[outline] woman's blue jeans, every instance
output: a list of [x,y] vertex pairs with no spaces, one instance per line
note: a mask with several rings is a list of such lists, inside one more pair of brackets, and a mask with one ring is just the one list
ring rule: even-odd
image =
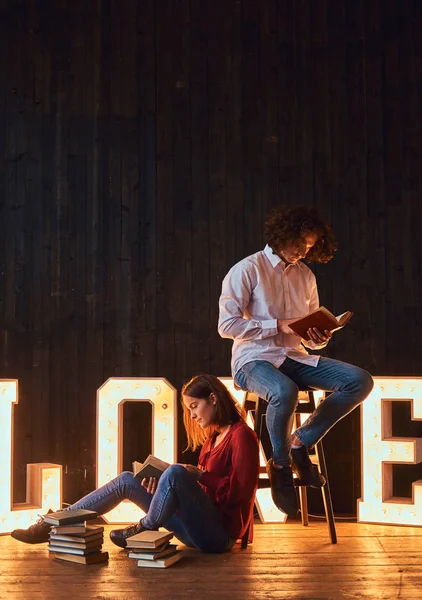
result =
[[296,430],[295,434],[308,449],[316,444],[331,428],[334,424],[348,414],[368,396],[373,387],[373,380],[369,373],[359,367],[321,356],[316,367],[307,365],[288,358],[278,369],[270,362],[259,360],[248,362],[236,373],[235,381],[242,389],[256,394],[267,401],[266,423],[273,448],[273,460],[278,465],[291,465],[290,448],[294,413],[298,399],[298,390],[310,388],[332,392],[326,399],[321,402],[302,426]]
[[157,488],[154,494],[149,494],[138,479],[134,478],[132,472],[124,472],[103,486],[86,496],[67,508],[67,510],[83,508],[96,511],[100,515],[109,511],[124,500],[130,500],[147,513],[141,523],[148,529],[157,529],[162,526],[175,533],[176,537],[185,545],[198,548],[206,552],[223,552],[231,548],[235,540],[230,538],[222,522],[221,515],[216,507],[205,493],[193,475],[180,465],[172,465],[163,474],[159,480]]

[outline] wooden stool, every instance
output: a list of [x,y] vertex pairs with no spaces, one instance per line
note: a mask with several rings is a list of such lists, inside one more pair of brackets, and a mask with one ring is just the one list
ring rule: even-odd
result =
[[[248,392],[246,396],[245,405],[245,410],[253,412],[254,424],[255,431],[261,444],[267,461],[272,453],[272,448],[266,424],[266,414],[267,402],[256,395]],[[337,543],[337,539],[333,508],[322,440],[315,445],[315,455],[310,458],[315,463],[326,480],[326,484],[321,489],[322,497],[331,541],[332,545]],[[301,423],[301,414],[311,414],[315,409],[314,393],[310,390],[301,390],[299,393],[299,399],[295,413],[295,428],[299,427]],[[299,496],[302,524],[306,527],[309,522],[308,515],[307,486],[298,486],[299,490]],[[242,538],[241,547],[243,548],[247,547],[249,530]],[[261,479],[260,477],[258,487],[269,487],[269,480]]]

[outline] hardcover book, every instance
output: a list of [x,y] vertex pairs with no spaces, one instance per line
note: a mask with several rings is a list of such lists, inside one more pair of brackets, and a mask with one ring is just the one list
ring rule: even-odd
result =
[[72,554],[84,556],[92,553],[98,551],[101,547],[101,545],[98,547],[90,549],[80,548],[74,548],[64,547],[57,545],[53,545],[49,544],[48,549],[49,552],[63,553],[67,553]]
[[54,558],[66,561],[82,564],[94,564],[108,561],[109,557],[108,552],[95,552],[84,556],[72,554],[56,553],[52,554]]
[[129,549],[136,548],[155,549],[161,546],[168,541],[173,537],[173,533],[171,532],[153,531],[147,530],[130,537],[126,539],[126,547]]
[[310,339],[307,332],[309,328],[318,328],[322,333],[325,329],[333,332],[340,329],[346,325],[353,315],[353,312],[348,311],[336,317],[329,310],[322,306],[305,316],[289,324],[289,327],[298,335],[303,339],[307,341]]
[[97,540],[104,540],[103,532],[98,533],[91,534],[88,536],[84,536],[60,534],[56,534],[50,533],[50,539],[49,537],[51,543],[55,543],[55,541],[67,542],[71,543],[84,544]]
[[77,542],[72,542],[65,540],[59,540],[56,538],[50,538],[49,542],[50,546],[58,547],[67,549],[94,550],[100,549],[104,540],[102,536],[100,538],[89,541],[81,540],[81,543]]
[[133,469],[134,477],[138,479],[148,478],[153,477],[159,479],[161,475],[171,464],[161,460],[150,454],[143,463],[135,461],[133,463]]
[[178,551],[175,551],[174,554],[168,556],[164,558],[152,561],[148,560],[137,560],[137,567],[161,568],[165,568],[169,567],[179,561],[182,557],[182,553]]
[[83,533],[87,531],[87,526],[85,525],[85,521],[82,521],[82,522],[75,524],[70,525],[53,527],[51,531],[54,533],[71,534],[78,534]]
[[50,538],[59,536],[64,539],[71,541],[78,541],[84,539],[89,539],[95,536],[98,536],[104,532],[104,526],[94,526],[83,526],[80,532],[78,529],[75,531],[72,526],[57,527],[53,527],[50,532]]
[[43,516],[44,522],[53,525],[58,526],[74,524],[83,522],[90,519],[96,518],[98,515],[98,513],[94,511],[83,509],[77,509],[73,510],[53,512]]
[[129,558],[145,560],[151,560],[151,561],[171,555],[175,553],[177,549],[176,545],[173,544],[168,546],[161,550],[157,549],[150,551],[143,549],[139,549],[133,550],[128,553]]

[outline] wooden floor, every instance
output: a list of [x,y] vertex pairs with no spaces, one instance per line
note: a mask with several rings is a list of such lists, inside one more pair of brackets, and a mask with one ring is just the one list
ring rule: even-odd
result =
[[216,599],[232,600],[296,598],[319,599],[340,598],[403,599],[422,598],[422,528],[395,527],[339,522],[337,526],[339,539],[338,545],[330,545],[324,522],[313,522],[306,528],[295,522],[285,525],[270,525],[256,524],[254,543],[244,550],[236,546],[229,554],[209,555],[187,549],[181,562],[167,570],[137,568],[134,561],[107,540],[104,548],[110,552],[109,564],[86,566],[62,562],[49,557],[45,544],[30,546],[15,541],[9,536],[0,536],[0,599],[85,599],[199,600]]

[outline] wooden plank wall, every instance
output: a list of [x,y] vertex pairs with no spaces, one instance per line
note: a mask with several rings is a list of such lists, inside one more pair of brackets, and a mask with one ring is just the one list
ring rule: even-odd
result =
[[[221,280],[232,264],[263,246],[262,224],[269,209],[280,202],[317,205],[332,221],[341,246],[334,261],[317,269],[322,303],[336,311],[355,310],[353,322],[332,342],[328,355],[358,364],[378,375],[422,375],[421,262],[422,203],[421,199],[422,3],[415,0],[43,0],[1,0],[0,5],[0,320],[0,377],[20,379],[20,399],[15,411],[15,499],[23,499],[25,463],[51,460],[65,465],[65,500],[70,502],[93,488],[95,480],[95,390],[110,376],[164,376],[176,387],[196,372],[229,375],[230,343],[219,338],[216,327]],[[328,435],[328,458],[336,510],[353,512],[359,491],[359,428],[357,411]],[[131,406],[125,417],[130,442],[125,452],[139,453],[148,416]]]

